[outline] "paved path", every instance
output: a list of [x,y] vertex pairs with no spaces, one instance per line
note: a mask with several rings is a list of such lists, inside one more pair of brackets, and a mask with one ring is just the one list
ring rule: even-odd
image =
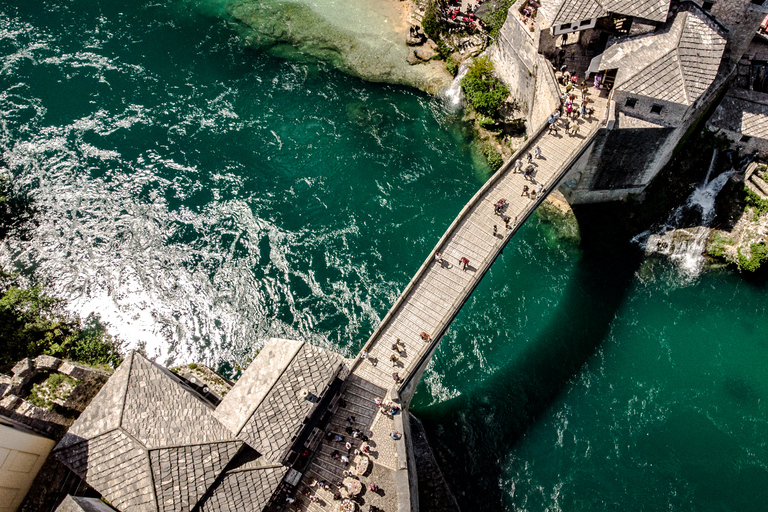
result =
[[[353,450],[361,448],[362,441],[349,435],[346,428],[353,427],[366,433],[370,438],[372,469],[359,480],[364,484],[374,483],[385,490],[380,494],[364,493],[359,502],[389,512],[397,511],[397,495],[394,474],[401,466],[396,457],[395,443],[390,437],[395,421],[391,416],[381,414],[375,402],[376,398],[387,400],[396,384],[392,373],[406,380],[413,378],[426,363],[446,329],[504,246],[544,197],[556,187],[573,158],[584,148],[603,121],[607,100],[598,96],[594,89],[589,89],[594,115],[589,119],[579,119],[580,129],[578,135],[567,135],[562,127],[557,135],[541,132],[528,145],[532,153],[538,145],[542,157],[531,160],[535,170],[531,180],[513,170],[514,158],[499,170],[465,207],[439,242],[437,249],[443,256],[443,263],[437,262],[431,254],[367,343],[368,358],[358,357],[345,384],[338,409],[334,411],[326,431],[344,436],[342,443],[326,438],[319,445],[296,494],[295,509],[316,512],[335,510],[338,503],[332,497],[348,466],[332,456],[335,450],[346,455],[345,442],[350,441]],[[534,199],[521,194],[524,184],[536,191],[540,182],[543,191]],[[494,206],[501,197],[508,201],[502,215],[494,213]],[[330,492],[311,486],[313,479],[331,484]],[[503,215],[520,221],[510,230],[505,229]],[[463,257],[470,259],[466,270],[462,270],[459,260]],[[526,168],[525,150],[518,155]],[[429,334],[429,340],[421,339],[422,332]],[[310,501],[309,496],[316,496],[319,501]],[[356,421],[353,425],[348,420],[352,415]],[[398,350],[392,348],[399,339]],[[499,232],[494,236],[494,224]]]

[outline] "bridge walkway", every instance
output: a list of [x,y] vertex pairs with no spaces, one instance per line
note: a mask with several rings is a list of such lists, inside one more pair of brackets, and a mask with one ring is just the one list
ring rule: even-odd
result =
[[[590,89],[594,115],[587,119],[578,119],[580,129],[576,135],[566,134],[562,126],[557,134],[551,134],[545,129],[540,129],[538,134],[494,175],[459,215],[424,263],[419,271],[364,347],[368,354],[368,361],[359,360],[353,369],[355,374],[381,387],[390,388],[394,385],[393,373],[406,380],[421,368],[424,357],[428,356],[445,330],[496,257],[524,221],[550,192],[556,188],[570,164],[588,144],[603,121],[608,102],[606,96]],[[534,170],[531,180],[514,170],[514,160],[523,159],[523,170],[527,165],[526,153],[534,152],[536,147],[541,148],[541,157],[531,159]],[[508,203],[501,216],[494,212],[494,204],[503,197]],[[535,198],[522,194],[525,185],[536,191],[540,183],[542,188]],[[401,340],[401,355],[395,352],[391,347],[397,339]],[[470,261],[466,270],[462,270],[460,263],[462,256]],[[511,217],[510,229],[505,229],[504,216]],[[434,259],[435,252],[441,252],[443,259],[442,264]],[[426,342],[421,336],[423,331],[431,338]],[[498,231],[494,236],[494,225]],[[391,361],[393,354],[397,360]]]
[[[349,417],[354,416],[354,427],[364,431],[370,439],[372,470],[358,478],[365,488],[357,502],[375,506],[384,511],[408,510],[409,498],[398,495],[404,491],[397,474],[408,468],[404,448],[390,438],[390,432],[407,429],[400,414],[393,416],[381,414],[375,399],[380,398],[386,402],[395,395],[405,404],[409,397],[401,395],[411,382],[410,393],[444,332],[495,259],[523,222],[558,184],[571,164],[589,144],[604,121],[608,103],[606,95],[589,90],[595,114],[587,119],[579,119],[580,131],[575,135],[568,135],[561,127],[558,134],[551,134],[542,126],[535,134],[475,195],[459,214],[370,338],[356,361],[342,391],[341,404],[331,417],[327,431],[343,435],[342,443],[327,437],[320,442],[297,490],[295,509],[310,512],[339,510],[332,494],[342,489],[338,486],[349,466],[331,456],[336,451],[353,457],[353,452],[345,449],[344,444],[349,440],[353,450],[362,448],[362,441],[348,435]],[[523,158],[523,169],[527,165],[526,154],[534,151],[537,146],[541,148],[541,158],[533,158],[534,172],[530,180],[514,170],[513,162]],[[503,197],[508,203],[501,216],[494,212],[494,205]],[[543,190],[533,198],[522,194],[523,186],[536,191],[540,182]],[[386,491],[379,493],[364,492],[368,483],[374,483]],[[310,484],[315,480],[332,484],[330,492]],[[507,231],[502,215],[519,221]],[[470,261],[465,271],[458,262],[462,256]],[[435,250],[443,255],[443,263],[434,260]],[[393,372],[403,379],[399,384],[394,381]],[[422,332],[429,334],[429,340],[421,339]],[[398,352],[392,348],[399,338]]]

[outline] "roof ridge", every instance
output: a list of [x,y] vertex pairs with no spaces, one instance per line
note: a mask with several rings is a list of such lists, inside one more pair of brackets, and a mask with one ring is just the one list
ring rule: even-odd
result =
[[130,358],[128,362],[127,375],[125,386],[122,394],[122,398],[120,402],[120,418],[118,424],[118,428],[122,427],[125,410],[125,405],[127,397],[128,390],[130,386],[131,372],[133,365],[134,358],[137,353],[135,350],[132,350],[130,354]]
[[[683,92],[687,105],[691,105],[691,101],[686,78],[686,75],[680,54],[678,50],[679,47],[675,47],[674,50],[676,54],[676,60],[682,79],[682,88]],[[681,38],[682,36],[682,31],[681,32]]]

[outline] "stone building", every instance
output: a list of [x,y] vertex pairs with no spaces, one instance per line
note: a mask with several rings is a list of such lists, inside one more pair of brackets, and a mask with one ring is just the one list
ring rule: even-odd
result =
[[683,137],[705,114],[727,88],[767,11],[760,0],[719,0],[715,2],[648,0],[633,2],[622,0],[527,0],[513,4],[491,56],[499,73],[526,114],[529,126],[535,130],[560,106],[558,79],[562,80],[561,66],[580,83],[597,84],[609,100],[607,112],[594,112],[605,120],[603,126],[577,161],[572,164],[560,189],[571,204],[620,200],[631,194],[640,194],[669,160]]
[[344,359],[337,354],[297,341],[272,339],[264,347],[239,380],[217,405],[198,389],[168,370],[134,352],[130,354],[70,428],[53,452],[59,459],[120,511],[145,511],[198,510],[202,511],[263,510],[280,495],[281,488],[294,483],[309,448],[322,431],[316,427],[335,398],[348,371]]

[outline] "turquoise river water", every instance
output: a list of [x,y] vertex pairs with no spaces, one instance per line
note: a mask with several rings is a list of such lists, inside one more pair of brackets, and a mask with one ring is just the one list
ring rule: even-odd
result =
[[[458,211],[489,175],[457,119],[439,100],[404,87],[364,82],[305,56],[247,44],[247,31],[228,22],[226,2],[56,0],[7,0],[0,4],[0,164],[34,206],[34,223],[0,243],[0,260],[64,298],[79,315],[97,312],[130,347],[141,345],[162,363],[200,361],[229,370],[272,336],[303,339],[350,355],[356,353]],[[413,410],[422,419],[446,477],[464,511],[765,511],[768,505],[768,290],[729,271],[706,271],[691,279],[666,261],[645,259],[626,237],[615,237],[597,215],[584,228],[580,244],[541,217],[533,217],[510,243],[448,332],[414,399]]]

